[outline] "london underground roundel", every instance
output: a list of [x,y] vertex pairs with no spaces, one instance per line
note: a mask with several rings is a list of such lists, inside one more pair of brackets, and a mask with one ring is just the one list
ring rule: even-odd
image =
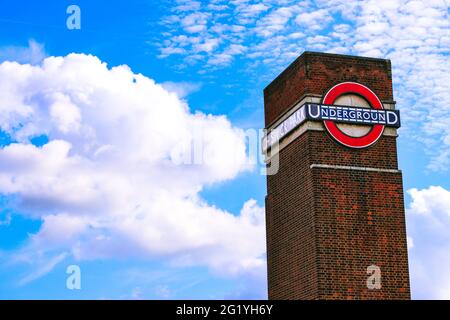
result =
[[[374,92],[365,86],[354,82],[343,82],[332,87],[326,94],[323,99],[322,103],[307,102],[300,106],[272,129],[263,139],[263,151],[267,150],[277,143],[306,121],[323,121],[324,125],[329,133],[335,140],[344,145],[351,148],[364,148],[373,144],[379,139],[383,132],[385,127],[400,128],[400,115],[399,110],[391,109],[385,110],[381,102]],[[350,98],[350,105],[339,103]],[[358,102],[359,106],[353,106],[354,101]]]
[[[333,120],[324,120],[324,125],[331,136],[340,143],[348,147],[355,148],[365,148],[375,143],[381,136],[385,126],[382,124],[373,124],[372,127],[368,133],[362,136],[357,137],[351,136],[342,131]],[[353,82],[344,82],[336,85],[329,90],[325,95],[322,103],[325,105],[333,105],[339,97],[345,94],[355,94],[364,98],[369,104],[372,109],[379,110],[384,110],[383,106],[381,102],[374,92],[367,87],[361,84]]]

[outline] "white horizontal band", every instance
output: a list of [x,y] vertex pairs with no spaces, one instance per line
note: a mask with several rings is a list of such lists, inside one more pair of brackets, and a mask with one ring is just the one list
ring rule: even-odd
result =
[[402,170],[392,169],[385,169],[369,167],[365,167],[347,166],[334,165],[320,164],[311,164],[310,167],[311,169],[316,168],[334,169],[349,170],[365,171],[374,172],[395,173],[400,173],[401,171]]

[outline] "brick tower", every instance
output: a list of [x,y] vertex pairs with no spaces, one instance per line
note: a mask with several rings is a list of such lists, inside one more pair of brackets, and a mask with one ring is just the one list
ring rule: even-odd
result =
[[[376,95],[385,112],[392,109],[396,114],[392,88],[391,67],[389,60],[311,52],[305,52],[264,89],[265,117],[266,129],[270,132],[277,130],[278,151],[268,153],[268,163],[278,158],[279,167],[276,173],[267,177],[266,218],[269,299],[410,299],[410,294],[402,178],[402,172],[398,169],[396,141],[398,126],[369,125],[366,120],[337,118],[313,119],[314,114],[299,113],[294,120],[295,112],[307,103],[343,105],[360,108],[355,110],[344,108],[351,115],[368,110],[374,112],[374,100],[348,89],[343,93],[337,92],[331,102],[324,100],[337,84],[356,83]],[[370,143],[353,147],[336,140],[324,119],[339,119],[330,123],[351,140],[361,141],[379,128],[379,137]],[[375,274],[379,286],[369,286]]]

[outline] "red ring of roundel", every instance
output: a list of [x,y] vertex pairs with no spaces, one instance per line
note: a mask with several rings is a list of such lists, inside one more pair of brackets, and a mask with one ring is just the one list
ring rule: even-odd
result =
[[[361,137],[351,137],[340,130],[332,120],[324,120],[324,124],[331,136],[345,146],[355,148],[364,148],[370,146],[378,140],[382,134],[385,126],[380,124],[375,124],[367,134]],[[354,82],[344,82],[334,86],[328,91],[323,100],[323,104],[333,104],[336,99],[340,96],[347,93],[353,93],[358,94],[367,100],[372,108],[377,109],[384,109],[381,102],[374,92],[365,86]]]

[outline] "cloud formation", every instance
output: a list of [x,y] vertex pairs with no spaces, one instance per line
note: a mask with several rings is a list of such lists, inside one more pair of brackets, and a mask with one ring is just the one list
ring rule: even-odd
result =
[[[196,2],[189,0],[179,0],[183,5],[173,6],[171,14],[162,18],[161,23],[166,29],[164,40],[158,42],[160,57],[175,56],[180,58],[179,68],[197,64],[201,67],[200,72],[208,72],[231,66],[236,60],[245,63],[246,68],[266,66],[269,71],[262,78],[265,84],[305,50],[350,54],[392,59],[396,101],[398,108],[402,111],[403,127],[403,136],[408,136],[411,143],[420,142],[430,155],[429,169],[435,171],[447,171],[450,166],[450,104],[440,102],[450,100],[450,33],[449,2],[444,0],[374,0],[354,1],[334,0],[322,1],[268,0],[262,5],[259,1],[244,0]],[[197,21],[195,31],[182,22],[192,15],[208,17]],[[207,46],[209,50],[198,50],[199,46]],[[214,46],[206,45],[214,40]],[[239,45],[240,50],[231,50]]]
[[438,186],[431,186],[428,188],[419,190],[411,188],[408,192],[412,198],[412,202],[407,210],[407,225],[409,238],[409,252],[411,281],[413,298],[420,299],[450,299],[450,274],[447,269],[450,262],[450,191]]
[[29,40],[27,47],[17,46],[10,46],[0,47],[0,62],[7,61],[15,61],[20,63],[24,63],[37,64],[43,61],[43,60],[47,55],[42,44],[39,43],[34,40]]
[[[11,62],[0,63],[0,127],[15,142],[0,148],[0,194],[15,196],[14,208],[23,214],[43,221],[41,228],[31,239],[25,253],[42,252],[58,257],[65,257],[62,252],[69,252],[77,260],[116,257],[162,258],[179,265],[203,265],[232,275],[264,264],[264,228],[263,211],[253,199],[245,203],[238,216],[210,205],[198,195],[205,186],[234,178],[241,172],[250,169],[245,150],[244,133],[240,129],[233,127],[226,117],[208,115],[190,110],[186,102],[145,76],[133,73],[126,65],[110,68],[93,55],[71,54],[65,57],[49,57],[36,66]],[[44,136],[48,141],[40,147],[29,143],[33,138]],[[199,157],[192,153],[200,150]],[[201,149],[192,148],[199,144]]]

